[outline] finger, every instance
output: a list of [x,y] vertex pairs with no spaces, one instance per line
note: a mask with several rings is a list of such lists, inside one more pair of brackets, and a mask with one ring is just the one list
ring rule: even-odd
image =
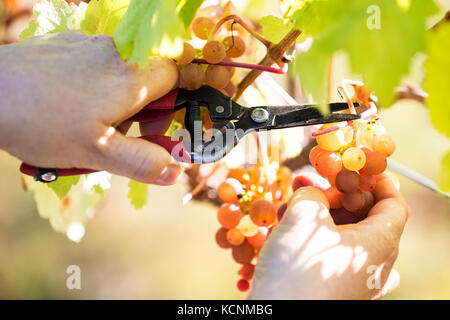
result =
[[288,203],[286,211],[280,223],[285,226],[295,226],[299,224],[307,225],[308,224],[322,225],[323,224],[330,225],[334,224],[329,212],[329,203],[327,198],[323,192],[317,188],[313,187],[302,187],[295,191]]
[[320,189],[323,191],[327,189],[330,185],[327,179],[324,178],[317,174],[317,173],[309,171],[302,171],[295,177],[292,186],[295,192],[298,188],[308,186],[312,186]]
[[385,199],[392,198],[402,198],[401,194],[395,186],[393,182],[386,176],[388,175],[382,175],[377,181],[376,187],[373,191],[373,193],[377,202]]
[[128,177],[135,180],[145,183],[154,183],[157,179],[159,184],[164,184],[164,179],[172,179],[172,173],[163,172],[167,167],[171,160],[169,153],[160,146],[138,138],[127,137],[110,127],[103,136],[99,139],[96,147],[97,151],[94,155],[95,166],[112,173]]
[[155,121],[147,122],[140,123],[140,130],[142,135],[164,134],[166,133],[169,128],[171,124],[174,117],[173,113],[172,115]]
[[381,298],[397,289],[400,283],[400,276],[397,270],[393,269],[392,269],[387,280],[385,284],[379,293],[372,299],[381,299]]
[[167,167],[162,173],[160,177],[156,180],[154,184],[160,185],[163,186],[172,185],[176,183],[182,172],[182,168],[180,164],[176,163],[172,163],[167,166]]

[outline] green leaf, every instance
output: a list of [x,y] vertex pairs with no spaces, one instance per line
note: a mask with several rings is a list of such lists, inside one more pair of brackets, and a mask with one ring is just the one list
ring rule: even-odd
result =
[[56,181],[46,184],[55,192],[59,199],[63,199],[69,192],[73,186],[77,185],[79,181],[81,176],[79,175],[75,176],[59,177]]
[[141,68],[147,65],[149,55],[156,55],[175,56],[182,51],[183,44],[182,37],[185,31],[183,23],[177,14],[177,0],[154,0],[150,1],[132,0],[127,11],[118,26],[114,34],[114,40],[121,57],[125,60],[129,59],[127,63],[138,63]]
[[29,23],[28,27],[20,33],[20,39],[23,40],[33,36],[59,32],[67,30],[79,30],[87,8],[87,3],[81,2],[79,6],[72,3],[69,4],[63,0],[52,0],[50,1],[43,1],[36,3],[33,9],[33,18]]
[[132,180],[131,179],[129,183],[129,187],[128,198],[130,199],[130,203],[136,208],[134,209],[140,209],[144,207],[147,203],[148,191],[148,185],[143,183]]
[[[409,7],[399,6],[397,1],[387,0],[313,0],[305,2],[300,0],[302,6],[295,12],[289,11],[289,18],[295,19],[295,26],[314,38],[309,52],[297,55],[296,73],[302,76],[302,84],[318,103],[325,104],[328,90],[327,76],[328,70],[321,64],[329,62],[334,53],[342,50],[348,54],[351,67],[353,73],[361,74],[367,86],[373,90],[382,104],[389,105],[394,97],[394,88],[399,85],[402,77],[408,73],[411,59],[416,53],[425,51],[426,18],[434,13],[437,8],[433,1],[425,0],[418,0],[411,2]],[[310,73],[315,69],[320,75]]]
[[274,43],[279,43],[289,31],[293,28],[293,24],[289,21],[284,19],[281,19],[272,15],[269,15],[262,18],[259,22],[262,28],[262,33],[263,37],[270,41]]
[[182,124],[175,120],[173,120],[164,135],[166,136],[170,136],[171,137],[174,131],[175,131],[182,128],[183,126]]
[[85,17],[81,24],[81,31],[88,35],[101,34],[113,35],[116,28],[122,17],[125,13],[131,0],[95,0],[90,2],[87,8]]
[[97,184],[92,187],[92,189],[93,191],[102,197],[104,197],[105,193],[105,191],[100,184]]
[[442,160],[441,168],[440,183],[440,189],[445,192],[450,193],[450,150],[444,157]]
[[183,23],[185,28],[188,29],[194,17],[197,10],[203,2],[203,0],[177,0],[179,1],[177,7],[178,16],[179,16]]
[[450,92],[450,83],[449,79],[450,71],[450,23],[441,25],[436,31],[430,29],[427,44],[427,48],[428,58],[425,64],[425,68],[426,76],[424,84],[424,89],[429,95],[425,102],[429,109],[433,125],[441,132],[450,138],[450,109],[448,96]]

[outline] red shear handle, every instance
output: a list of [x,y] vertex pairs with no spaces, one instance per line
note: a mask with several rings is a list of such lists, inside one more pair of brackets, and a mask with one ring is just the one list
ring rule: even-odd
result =
[[[168,136],[158,135],[148,135],[139,137],[150,142],[157,144],[161,146],[169,152],[176,161],[190,163],[192,162],[191,158],[189,154],[185,148],[182,142],[178,140],[172,140],[172,138]],[[58,176],[70,176],[93,173],[98,171],[97,170],[85,169],[73,168],[68,169],[57,169]],[[38,175],[38,168],[25,163],[21,163],[20,170],[23,174],[35,177]]]
[[139,112],[135,115],[128,119],[129,121],[140,122],[147,122],[159,120],[168,116],[175,112],[174,108],[178,94],[179,88],[173,90],[161,98],[152,102],[147,105]]

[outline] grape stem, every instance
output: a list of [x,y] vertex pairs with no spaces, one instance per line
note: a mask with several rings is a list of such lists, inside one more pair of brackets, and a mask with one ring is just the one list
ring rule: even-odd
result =
[[252,29],[248,24],[244,22],[242,18],[236,15],[228,15],[217,22],[213,30],[210,35],[208,40],[213,40],[214,37],[220,27],[226,22],[230,20],[233,20],[234,22],[239,24],[255,38],[265,45],[268,48],[274,44],[264,38],[259,34]]
[[206,185],[209,178],[214,175],[221,165],[220,161],[214,165],[214,166],[210,172],[205,176],[202,179],[194,188],[191,192],[187,193],[182,199],[182,204],[184,205],[186,204],[202,191]]
[[[222,61],[213,65],[217,65],[233,67],[248,69],[256,70],[264,72],[269,72],[277,74],[284,74],[288,71],[288,67],[286,63],[283,67],[275,67],[260,65],[244,63],[229,61]],[[201,59],[195,59],[191,62],[201,64],[211,64],[206,61],[207,60]]]

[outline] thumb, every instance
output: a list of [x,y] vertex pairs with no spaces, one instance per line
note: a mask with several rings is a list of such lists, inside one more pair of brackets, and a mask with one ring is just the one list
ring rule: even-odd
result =
[[94,163],[96,167],[114,174],[125,176],[131,179],[145,183],[153,183],[166,185],[175,183],[180,171],[178,166],[169,165],[171,161],[171,157],[167,151],[162,147],[139,138],[127,137],[117,131],[113,127],[109,127],[104,135],[98,140],[97,149],[100,151],[95,154]]

